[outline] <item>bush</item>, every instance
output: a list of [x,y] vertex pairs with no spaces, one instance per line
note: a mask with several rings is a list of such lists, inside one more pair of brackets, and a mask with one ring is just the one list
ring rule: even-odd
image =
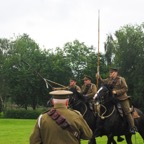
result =
[[0,118],[3,118],[4,117],[3,112],[0,112]]
[[3,116],[5,118],[9,118],[24,119],[37,119],[39,115],[44,111],[41,110],[5,110]]

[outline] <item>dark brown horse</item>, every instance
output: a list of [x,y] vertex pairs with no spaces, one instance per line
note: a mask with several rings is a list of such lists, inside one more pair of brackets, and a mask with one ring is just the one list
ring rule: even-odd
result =
[[[71,95],[69,99],[69,104],[70,108],[75,109],[73,110],[78,110],[83,116],[86,121],[92,130],[94,134],[96,130],[97,129],[96,126],[96,122],[98,117],[96,113],[90,109],[85,100],[80,94],[75,91],[74,93],[73,91],[74,95]],[[89,142],[89,144],[96,144],[95,137],[95,135],[93,135],[92,139]],[[98,131],[97,136],[102,136],[107,134],[102,131]],[[115,140],[113,138],[109,141],[111,141],[111,144],[116,144]]]
[[[125,135],[125,136],[127,143],[128,144],[132,144],[132,142],[131,138],[132,134],[129,131],[129,126],[127,121],[125,117],[120,115],[118,108],[116,106],[116,99],[113,97],[112,92],[112,87],[109,85],[105,85],[101,86],[97,93],[96,92],[95,98],[97,106],[99,106],[98,116],[97,120],[96,129],[94,135],[94,137],[96,137],[100,134],[99,133],[103,132],[108,136],[108,140],[107,144],[111,144],[111,140],[112,141],[114,136],[116,136]],[[144,114],[139,109],[135,108],[134,107],[134,111],[140,116],[136,118],[135,117],[134,121],[140,135],[141,135],[142,139],[144,139]]]

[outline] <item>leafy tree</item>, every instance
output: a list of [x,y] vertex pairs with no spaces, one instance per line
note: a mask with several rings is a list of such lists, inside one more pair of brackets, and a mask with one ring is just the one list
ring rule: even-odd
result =
[[0,114],[3,110],[3,108],[4,106],[2,97],[0,97]]
[[105,56],[106,62],[108,67],[111,67],[113,64],[113,58],[114,52],[115,40],[114,42],[113,38],[111,34],[109,36],[108,34],[105,44]]
[[[22,34],[24,35],[18,37],[15,41],[12,41],[12,46],[10,50],[8,51],[9,55],[8,59],[5,62],[5,68],[8,72],[7,76],[6,74],[7,80],[7,84],[8,82],[11,92],[11,96],[13,101],[17,104],[26,108],[24,109],[27,109],[28,105],[30,105],[35,109],[38,103],[38,100],[42,101],[41,100],[42,95],[41,93],[42,89],[41,91],[39,84],[42,83],[40,78],[39,80],[36,75],[34,73],[33,69],[41,69],[40,65],[38,64],[40,59],[43,59],[43,55],[41,55],[41,52],[38,45],[27,35],[26,34]],[[23,59],[24,61],[26,60],[33,68],[32,70],[31,67],[27,66],[23,63]]]
[[81,79],[85,73],[85,71],[84,71],[87,67],[89,61],[88,59],[93,50],[93,47],[87,47],[84,43],[80,43],[78,40],[74,40],[76,41],[66,43],[64,46],[64,51],[66,56],[66,60],[68,61],[70,69],[71,69],[72,73],[70,77],[74,77],[78,79],[78,80],[82,80]]
[[[63,51],[62,49],[58,48],[56,48],[55,53],[51,52],[53,53],[50,53],[48,57],[49,57],[50,61],[49,66],[47,68],[48,78],[51,80],[63,85],[67,85],[68,82],[67,81],[72,74],[72,70],[70,68],[69,63],[66,58],[66,56]],[[59,86],[57,85],[56,85],[57,87]]]
[[10,40],[3,38],[5,39],[0,39],[0,95],[4,101],[9,97],[10,93],[9,87],[7,82],[5,78],[5,75],[9,73],[10,72],[6,71],[5,66],[4,68],[5,62],[8,58],[9,55],[8,52],[11,46],[10,41]]
[[[120,70],[120,74],[126,78],[128,86],[129,86],[129,94],[132,95],[133,100],[136,105],[142,107],[142,103],[144,102],[143,93],[144,93],[143,88],[143,82],[144,78],[143,73],[144,62],[143,64],[144,56],[144,24],[139,25],[127,25],[120,28],[122,29],[120,29],[115,32],[115,37],[113,38],[112,36],[111,40],[111,44],[112,44],[110,48],[112,49],[111,52],[112,52],[111,57],[113,60],[113,65],[117,66]],[[107,44],[108,46],[108,41]]]

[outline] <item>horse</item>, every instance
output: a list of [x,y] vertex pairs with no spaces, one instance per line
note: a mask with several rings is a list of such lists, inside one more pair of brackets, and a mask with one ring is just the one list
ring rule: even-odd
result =
[[[71,108],[80,112],[83,116],[86,121],[93,132],[94,134],[96,129],[97,114],[92,111],[87,104],[86,101],[83,96],[79,93],[75,91],[73,91],[74,95],[70,95],[69,98],[69,108]],[[95,135],[93,135],[93,137],[91,139],[88,143],[89,144],[96,144],[95,137]],[[109,140],[112,144],[116,144],[115,140],[112,138],[113,139]],[[101,133],[98,135],[96,136],[101,136],[105,135],[105,133]]]
[[[118,105],[117,100],[113,95],[112,92],[112,87],[109,85],[102,85],[97,92],[94,97],[95,101],[95,105],[97,106],[98,117],[96,123],[96,129],[94,133],[93,137],[97,137],[101,132],[107,133],[105,134],[109,137],[108,138],[107,144],[111,144],[111,142],[114,136],[118,136],[125,135],[126,140],[127,144],[132,144],[132,142],[131,138],[132,134],[129,131],[129,127],[126,117],[120,115],[120,112],[122,112],[122,110],[119,110],[117,106],[115,105]],[[136,118],[135,117],[134,121],[139,133],[144,141],[144,115],[142,111],[136,108],[134,108],[134,112],[135,112],[140,116]],[[121,108],[120,106],[119,108]]]

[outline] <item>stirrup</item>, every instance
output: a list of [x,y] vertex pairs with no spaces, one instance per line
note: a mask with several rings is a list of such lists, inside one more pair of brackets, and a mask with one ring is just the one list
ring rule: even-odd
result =
[[135,131],[132,127],[129,132],[132,134],[135,134]]
[[133,134],[134,134],[138,131],[136,127],[132,127],[131,129],[130,127],[130,133]]

